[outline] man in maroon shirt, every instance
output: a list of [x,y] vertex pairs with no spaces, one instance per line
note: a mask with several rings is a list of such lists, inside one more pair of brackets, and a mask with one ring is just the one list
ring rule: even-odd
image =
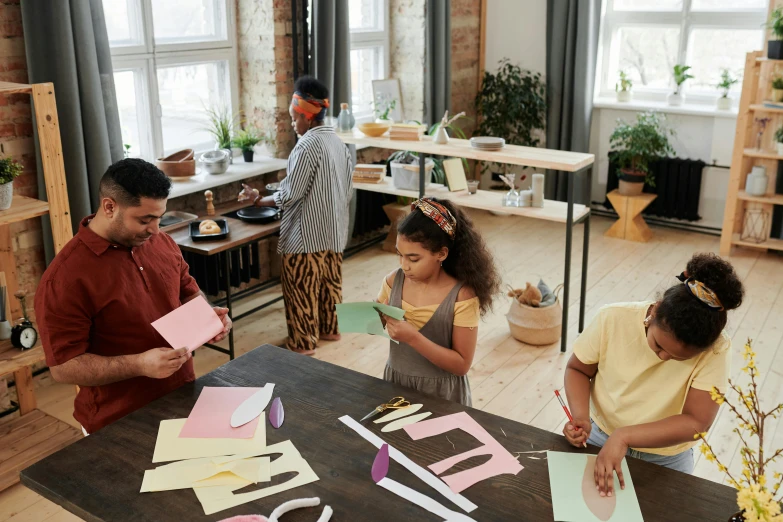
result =
[[[76,236],[60,251],[44,274],[35,295],[35,310],[43,346],[52,376],[58,382],[78,385],[80,389],[75,401],[74,417],[89,434],[185,384],[195,379],[192,357],[185,348],[169,346],[150,324],[201,293],[177,245],[168,235],[159,233],[159,222],[165,212],[171,182],[158,168],[140,159],[124,159],[109,167],[100,184],[100,206],[96,214],[83,220]],[[221,341],[232,327],[226,308],[214,308],[224,325],[224,331],[211,342]]]

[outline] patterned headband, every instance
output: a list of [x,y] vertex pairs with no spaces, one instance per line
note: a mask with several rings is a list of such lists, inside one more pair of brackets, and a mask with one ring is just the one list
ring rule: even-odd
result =
[[292,102],[292,106],[295,112],[304,115],[307,120],[312,120],[314,119],[319,121],[324,119],[326,115],[326,109],[330,106],[328,98],[326,99],[319,99],[296,91],[293,96]]
[[444,206],[434,201],[430,198],[423,198],[412,203],[411,210],[420,209],[422,213],[434,221],[450,238],[454,239],[456,231],[456,220],[449,210]]
[[676,278],[683,283],[690,293],[706,306],[715,311],[724,311],[724,307],[716,294],[701,282],[687,276],[686,272],[683,272]]

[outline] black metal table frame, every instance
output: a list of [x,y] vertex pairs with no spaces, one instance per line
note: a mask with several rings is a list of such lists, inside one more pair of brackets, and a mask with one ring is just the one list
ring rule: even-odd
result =
[[[566,230],[565,260],[563,288],[561,339],[561,352],[567,352],[567,339],[569,308],[572,245],[573,239],[573,226],[584,223],[581,281],[578,333],[582,332],[584,328],[585,310],[585,304],[589,247],[590,221],[591,213],[588,206],[586,214],[575,221],[573,216],[574,196],[574,178],[580,171],[585,170],[587,177],[587,186],[590,186],[591,166],[567,174],[567,207]],[[419,152],[419,197],[425,197],[425,162],[427,154]],[[356,146],[352,144],[347,144],[355,164],[356,160]]]

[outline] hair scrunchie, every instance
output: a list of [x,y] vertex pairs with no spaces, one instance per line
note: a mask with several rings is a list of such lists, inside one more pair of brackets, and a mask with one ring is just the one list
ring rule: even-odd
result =
[[683,283],[692,295],[709,308],[715,311],[724,311],[724,307],[717,295],[717,294],[701,282],[690,277],[684,272],[676,278]]

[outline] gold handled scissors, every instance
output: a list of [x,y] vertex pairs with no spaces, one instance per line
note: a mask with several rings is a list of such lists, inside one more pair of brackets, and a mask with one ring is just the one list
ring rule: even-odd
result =
[[404,408],[410,406],[410,402],[404,399],[404,397],[398,396],[399,397],[394,397],[387,403],[382,404],[377,407],[359,421],[362,422],[379,414],[389,409],[397,409]]

